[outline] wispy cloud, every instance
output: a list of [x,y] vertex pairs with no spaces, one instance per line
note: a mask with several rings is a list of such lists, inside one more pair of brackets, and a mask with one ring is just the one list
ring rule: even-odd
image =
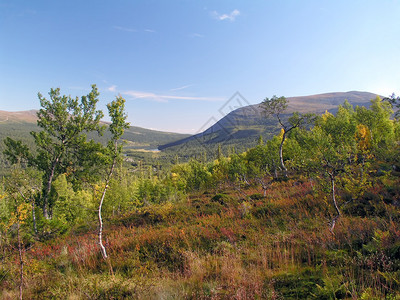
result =
[[182,86],[177,88],[170,89],[170,91],[176,91],[185,89],[190,87],[194,85],[193,84],[189,84],[189,85]]
[[113,26],[113,28],[120,31],[131,32],[141,32],[152,33],[156,33],[156,31],[152,29],[142,29],[138,30],[133,28],[118,26]]
[[106,89],[110,92],[116,92],[116,90],[117,86],[115,85],[113,85],[109,87]]
[[185,96],[178,96],[172,95],[158,94],[150,92],[136,91],[131,90],[129,91],[124,91],[120,94],[130,96],[135,99],[147,99],[159,102],[168,102],[168,100],[182,100],[203,101],[224,101],[224,98],[218,97],[207,97]]
[[119,26],[113,26],[113,28],[120,31],[133,32],[137,32],[137,30],[132,28],[123,27]]
[[226,20],[228,20],[232,22],[235,21],[236,17],[238,17],[240,15],[240,11],[236,9],[229,14],[219,14],[219,13],[215,11],[211,12],[211,15],[216,19],[221,21]]
[[196,38],[202,38],[206,37],[202,34],[196,33],[193,33],[189,34],[189,37]]

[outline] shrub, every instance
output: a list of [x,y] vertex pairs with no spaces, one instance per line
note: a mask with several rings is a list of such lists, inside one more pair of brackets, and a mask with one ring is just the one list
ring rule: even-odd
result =
[[280,215],[281,213],[281,209],[277,204],[273,203],[266,203],[261,206],[255,207],[252,209],[252,213],[254,217],[258,218],[258,219],[271,217]]
[[[307,299],[318,293],[318,285],[323,285],[323,276],[321,271],[310,268],[305,268],[307,269],[299,270],[294,273],[287,273],[279,274],[273,277],[274,285],[275,290],[285,299]],[[324,299],[322,298],[316,297],[319,299]]]
[[217,202],[221,204],[226,206],[230,204],[234,204],[235,202],[235,200],[231,197],[230,196],[225,194],[219,194],[221,193],[217,194],[210,199],[213,202]]
[[261,200],[265,198],[263,194],[259,193],[256,193],[251,195],[248,197],[252,200],[256,200],[254,201],[258,200]]

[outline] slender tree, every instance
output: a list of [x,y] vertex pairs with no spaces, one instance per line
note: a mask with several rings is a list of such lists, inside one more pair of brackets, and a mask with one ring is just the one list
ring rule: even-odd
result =
[[26,173],[17,166],[9,178],[5,179],[5,183],[4,185],[10,208],[10,214],[7,227],[10,229],[15,228],[17,239],[17,245],[19,269],[19,278],[18,282],[19,292],[19,299],[23,299],[24,273],[25,257],[24,259],[25,245],[23,238],[23,233],[26,222],[28,218],[28,209],[29,205],[26,201],[25,193],[31,188],[25,183]]
[[60,94],[60,89],[51,89],[49,93],[50,99],[48,100],[39,93],[38,95],[42,109],[38,111],[38,124],[43,130],[39,132],[31,132],[37,147],[38,155],[36,158],[36,163],[40,169],[44,171],[44,186],[41,200],[42,204],[43,214],[45,218],[50,218],[50,211],[49,198],[53,180],[55,176],[63,172],[74,154],[74,150],[79,149],[86,141],[86,132],[95,131],[101,132],[100,120],[103,116],[102,112],[96,109],[99,94],[95,85],[92,85],[92,91],[86,96],[82,96],[80,102],[78,97],[74,98]]
[[271,149],[271,144],[274,144],[270,139],[265,146],[261,142],[255,147],[251,149],[246,152],[245,157],[247,161],[249,176],[255,180],[262,188],[264,197],[266,196],[267,190],[271,183],[273,178],[272,173],[274,169],[274,160],[273,156],[276,156],[276,152],[275,149]]
[[356,156],[356,147],[357,145],[355,137],[356,127],[353,108],[347,103],[340,107],[336,116],[327,112],[322,117],[317,120],[316,125],[310,132],[304,132],[302,143],[309,151],[308,156],[309,164],[309,168],[322,175],[327,177],[329,183],[332,202],[335,211],[335,215],[332,219],[330,229],[333,233],[336,224],[341,215],[341,211],[337,199],[337,188],[336,184],[340,176],[345,173],[348,166],[354,163]]
[[[8,161],[15,165],[16,170],[20,170],[21,174],[20,178],[24,179],[16,181],[14,187],[25,201],[30,203],[31,207],[32,217],[32,222],[34,233],[37,234],[38,232],[37,228],[36,215],[36,199],[38,194],[40,190],[40,184],[37,179],[38,174],[32,174],[34,173],[32,169],[28,167],[32,157],[30,153],[29,148],[20,141],[16,141],[10,138],[11,137],[7,137],[4,141],[6,148],[3,153],[6,157]],[[24,184],[20,183],[24,182]],[[27,185],[29,188],[27,189]]]
[[119,96],[113,101],[107,105],[107,106],[112,122],[109,127],[112,136],[108,143],[105,153],[106,153],[108,162],[109,168],[106,174],[104,185],[99,203],[98,211],[99,231],[98,236],[99,240],[98,241],[101,251],[102,256],[106,260],[108,257],[106,249],[103,243],[103,231],[102,208],[107,190],[115,168],[117,162],[120,158],[122,150],[122,146],[119,141],[125,130],[125,129],[129,128],[129,123],[126,122],[127,116],[124,110],[125,100]]
[[266,115],[276,117],[282,129],[282,136],[280,145],[279,149],[280,165],[284,172],[284,176],[288,178],[288,171],[283,159],[283,146],[287,136],[289,132],[296,128],[309,124],[313,122],[315,118],[315,114],[301,114],[297,112],[294,112],[291,117],[289,117],[287,121],[284,120],[283,116],[288,106],[288,100],[284,97],[280,97],[274,96],[270,99],[266,98],[262,103],[262,106]]
[[[44,217],[47,219],[51,218],[51,211],[52,203],[50,197],[53,180],[60,174],[64,172],[73,165],[85,159],[79,150],[85,147],[88,143],[86,139],[86,133],[93,131],[102,132],[103,126],[100,126],[99,121],[103,117],[103,113],[96,109],[99,94],[95,85],[92,85],[92,90],[88,95],[74,98],[60,94],[60,89],[50,89],[48,100],[39,93],[38,96],[42,107],[37,114],[38,118],[37,124],[42,130],[38,132],[31,131],[31,135],[33,136],[36,148],[35,155],[30,154],[27,147],[20,142],[7,137],[5,155],[14,164],[23,157],[31,165],[35,166],[38,170],[43,172],[43,183],[40,201]],[[96,163],[96,161],[91,160],[92,165]]]

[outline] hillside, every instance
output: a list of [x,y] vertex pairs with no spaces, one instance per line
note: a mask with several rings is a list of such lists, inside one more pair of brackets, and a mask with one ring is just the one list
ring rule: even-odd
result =
[[[221,144],[226,147],[234,146],[242,150],[254,146],[260,135],[267,139],[271,138],[274,134],[278,133],[280,129],[278,122],[273,117],[264,117],[261,104],[257,104],[238,108],[231,112],[221,119],[215,124],[203,132],[187,138],[171,143],[160,146],[159,150],[171,150],[184,148],[188,152],[193,151],[200,146],[204,149],[211,149],[215,150],[217,144]],[[297,97],[288,97],[289,104],[286,117],[295,111],[303,113],[312,113],[321,114],[327,111],[334,113],[340,104],[343,104],[346,99],[354,106],[369,106],[370,100],[376,98],[376,94],[365,92],[352,91],[350,92],[339,92]]]
[[[84,155],[79,162],[71,162],[71,169],[60,169],[56,179],[52,182],[50,219],[43,212],[46,205],[42,191],[48,184],[37,175],[43,168],[38,164],[32,168],[17,167],[0,181],[0,299],[59,299],[351,299],[400,299],[400,159],[400,122],[391,118],[392,108],[388,102],[376,98],[368,109],[353,109],[346,107],[322,118],[311,127],[300,130],[286,138],[283,157],[279,155],[281,137],[277,136],[240,154],[222,155],[211,161],[193,159],[186,163],[175,163],[166,169],[118,167],[110,180],[69,171],[86,160]],[[102,174],[108,167],[99,165],[95,159],[96,169],[89,165],[85,171]]]
[[[27,111],[18,111],[16,112],[0,111],[0,140],[2,140],[6,137],[9,136],[15,139],[20,139],[28,143],[31,139],[29,132],[33,130],[39,130],[36,124],[37,119],[36,110],[31,110]],[[124,133],[123,139],[128,143],[126,147],[133,149],[156,149],[159,145],[172,142],[190,136],[186,134],[172,133],[153,130],[132,126]],[[99,139],[106,141],[107,137],[107,131],[103,138]]]
[[[174,155],[162,155],[153,151],[160,145],[173,142],[190,136],[186,134],[172,133],[152,130],[134,126],[130,126],[125,132],[122,138],[126,143],[124,147],[124,151],[129,158],[129,162],[135,166],[140,163],[143,166],[155,166],[160,163],[165,165],[171,163]],[[35,109],[28,111],[22,111],[14,112],[0,111],[0,175],[7,174],[7,164],[3,156],[4,146],[3,140],[8,136],[16,140],[20,140],[34,149],[33,140],[30,134],[31,131],[39,131],[39,127],[36,124],[37,118]],[[100,137],[96,134],[89,134],[89,138],[99,141],[105,145],[110,137],[109,131],[105,131],[104,135]]]
[[[375,182],[375,187],[369,189],[364,197],[348,208],[338,224],[335,234],[331,233],[327,224],[332,213],[324,199],[325,193],[312,187],[315,182],[303,179],[272,183],[265,198],[261,195],[261,188],[253,187],[246,188],[239,194],[227,186],[218,191],[212,190],[205,193],[190,193],[187,200],[176,203],[170,202],[146,206],[122,215],[107,218],[106,234],[113,275],[101,257],[96,239],[97,223],[90,221],[75,227],[68,234],[46,242],[36,242],[25,251],[26,284],[23,290],[27,298],[60,299],[398,299],[400,251],[398,222],[400,216],[398,207],[390,203],[400,198],[399,177],[379,177]],[[17,256],[6,257],[12,252],[6,247],[4,264],[0,265],[0,288],[5,299],[16,299],[18,283],[15,279],[18,273]]]

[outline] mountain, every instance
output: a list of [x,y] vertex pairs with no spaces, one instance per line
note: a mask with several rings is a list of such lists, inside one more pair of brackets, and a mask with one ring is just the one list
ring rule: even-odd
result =
[[[244,106],[232,111],[213,125],[204,131],[195,135],[170,143],[160,146],[159,150],[173,150],[185,148],[185,150],[192,149],[201,146],[206,150],[211,149],[215,150],[216,145],[221,144],[224,146],[234,146],[242,150],[254,146],[260,135],[267,139],[278,133],[280,129],[278,122],[272,117],[267,117],[263,114],[262,103],[254,105]],[[321,114],[327,111],[334,113],[340,104],[343,104],[346,99],[354,106],[370,106],[370,100],[376,98],[376,94],[365,92],[352,91],[348,92],[343,92],[329,93],[307,96],[292,97],[286,98],[290,101],[285,116],[286,118],[295,111],[302,113],[312,113]],[[236,103],[244,103],[240,100],[241,95],[237,93],[238,101],[232,100]]]
[[[218,145],[222,145],[224,151],[232,147],[239,151],[243,151],[255,145],[260,135],[267,139],[279,132],[280,128],[276,120],[272,117],[264,117],[261,104],[244,106],[240,94],[237,94],[238,99],[230,99],[236,103],[226,103],[223,108],[238,107],[203,132],[191,136],[183,134],[156,131],[133,126],[126,130],[123,139],[128,142],[125,148],[132,149],[143,149],[148,150],[157,149],[176,152],[181,156],[189,157],[207,151],[214,155]],[[364,92],[351,91],[343,93],[332,93],[288,98],[289,104],[286,116],[297,110],[302,113],[310,112],[320,114],[326,111],[333,112],[347,99],[352,105],[369,106],[370,100],[376,98],[376,94]],[[21,140],[28,144],[34,143],[29,133],[33,130],[39,130],[36,124],[37,119],[35,110],[14,112],[0,111],[0,141],[2,141],[7,136]],[[106,132],[103,138],[91,137],[104,142],[108,139],[108,133]],[[0,160],[4,145],[0,142]]]
[[15,122],[18,123],[36,123],[37,118],[36,113],[37,115],[37,110],[33,110],[23,111],[12,112],[4,111],[0,110],[0,124],[11,123]]
[[[0,109],[0,142],[6,137],[9,136],[15,139],[19,139],[29,144],[33,142],[29,132],[39,130],[39,128],[36,124],[37,118],[37,110],[21,111],[14,112],[2,111]],[[190,135],[176,133],[164,132],[142,128],[140,127],[130,126],[125,132],[122,138],[127,142],[126,148],[137,149],[157,149],[158,145],[169,143],[188,137]],[[109,133],[106,131],[103,137],[99,138],[91,135],[89,136],[104,142],[108,139]],[[2,143],[0,143],[0,150],[2,150]]]

